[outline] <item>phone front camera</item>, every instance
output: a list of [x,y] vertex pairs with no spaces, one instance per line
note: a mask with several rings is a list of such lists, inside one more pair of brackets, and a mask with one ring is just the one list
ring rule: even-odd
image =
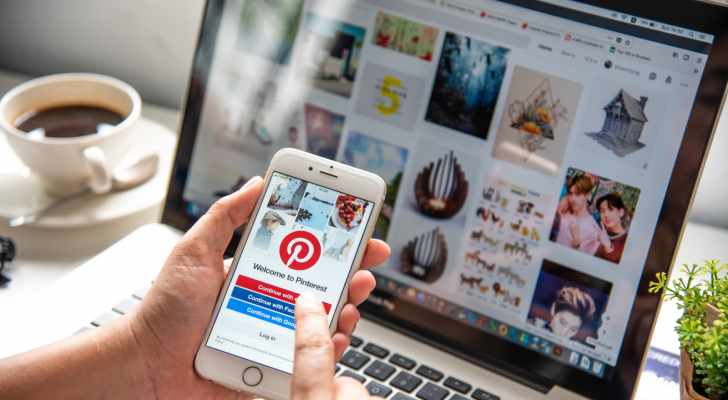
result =
[[309,167],[309,171],[312,171],[314,169],[311,167]]

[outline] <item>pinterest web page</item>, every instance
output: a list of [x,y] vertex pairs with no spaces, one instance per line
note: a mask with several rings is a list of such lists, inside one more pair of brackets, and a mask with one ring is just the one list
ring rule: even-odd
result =
[[294,311],[297,297],[305,291],[314,291],[323,302],[330,325],[364,234],[367,222],[374,208],[373,203],[295,178],[275,172],[266,191],[262,205],[252,224],[252,230],[233,273],[233,279],[216,319],[207,346],[289,373],[292,373],[295,329]]
[[[586,14],[580,21],[492,0],[359,0],[355,1],[293,0],[227,0],[215,43],[185,195],[191,215],[201,216],[210,205],[268,167],[271,157],[282,148],[295,148],[375,173],[386,182],[388,190],[373,236],[389,243],[393,255],[374,270],[378,289],[368,300],[395,314],[389,299],[396,296],[428,313],[436,313],[511,342],[582,371],[609,379],[609,368],[616,365],[648,253],[691,109],[702,105],[694,101],[713,36],[573,2]],[[285,266],[278,251],[285,232],[306,231],[323,241],[325,226],[317,229],[281,213],[286,222],[271,236],[268,252],[248,244],[237,272],[296,293],[310,288],[334,307],[348,267],[322,254],[320,265],[300,272]],[[221,339],[235,336],[219,326],[253,318],[228,308],[229,292],[210,345],[257,360],[264,354]],[[292,330],[257,319],[263,335]],[[265,349],[278,355],[291,354],[277,348],[287,338],[281,332]],[[574,310],[568,298],[581,298],[588,306]],[[315,222],[321,217],[313,208],[303,207]],[[325,292],[295,281],[299,279],[326,288]],[[405,317],[419,326],[423,321],[415,314]]]

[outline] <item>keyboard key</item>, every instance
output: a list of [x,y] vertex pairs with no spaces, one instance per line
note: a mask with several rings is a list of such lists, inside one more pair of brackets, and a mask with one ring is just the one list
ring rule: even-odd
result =
[[366,352],[376,356],[380,358],[382,358],[386,357],[389,353],[389,351],[372,343],[368,343],[362,350]]
[[438,371],[424,365],[421,365],[416,371],[416,373],[427,378],[432,380],[436,382],[442,379],[443,375],[442,373]]
[[116,313],[107,312],[93,320],[91,324],[98,327],[110,322],[120,317],[121,317],[121,315]]
[[363,340],[353,335],[351,335],[350,337],[349,335],[350,342],[350,346],[355,347],[355,348],[360,346],[363,342]]
[[349,350],[341,359],[340,363],[353,369],[358,370],[371,359],[369,357],[354,350]]
[[151,287],[150,285],[145,285],[145,286],[136,290],[132,295],[134,297],[140,300],[142,300],[148,291]]
[[391,375],[395,370],[395,368],[391,366],[380,361],[374,361],[364,372],[365,374],[373,377],[381,381],[384,381],[391,376]]
[[73,334],[73,335],[78,334],[84,332],[88,330],[90,330],[93,328],[86,326],[84,326]]
[[469,400],[469,399],[458,394],[454,394],[453,396],[448,399],[450,400]]
[[132,299],[125,299],[112,308],[112,310],[117,312],[123,315],[129,313],[135,306],[139,304],[139,301]]
[[391,400],[416,400],[411,397],[410,397],[398,392],[395,395]]
[[443,400],[449,393],[449,391],[443,388],[432,383],[428,383],[417,392],[416,396],[424,400]]
[[415,361],[408,358],[402,356],[398,354],[394,354],[388,361],[403,368],[409,370],[413,368],[416,365]]
[[481,389],[477,389],[472,393],[471,397],[476,400],[500,400],[500,397],[494,395]]
[[458,380],[452,377],[448,377],[443,383],[443,385],[457,391],[461,393],[466,393],[470,391],[472,387],[471,385],[464,382]]
[[335,365],[335,370],[334,374],[338,373],[341,368],[339,365]]
[[352,372],[348,370],[344,370],[339,376],[340,377],[346,376],[351,377],[357,380],[362,383],[365,381],[365,378],[362,376]]
[[414,376],[408,373],[402,371],[394,378],[390,381],[390,385],[391,385],[408,393],[411,393],[422,381],[421,379]]
[[391,389],[376,382],[372,381],[366,385],[367,390],[369,391],[370,395],[385,398],[393,391]]

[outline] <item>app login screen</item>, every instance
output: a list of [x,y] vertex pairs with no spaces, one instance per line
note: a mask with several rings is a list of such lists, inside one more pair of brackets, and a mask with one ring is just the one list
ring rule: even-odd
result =
[[214,324],[207,346],[289,373],[292,373],[295,329],[294,311],[296,298],[306,290],[315,292],[323,302],[330,325],[372,211],[375,204],[364,200],[276,172],[267,187],[260,211],[250,222],[253,226],[237,265],[233,271],[233,279]]

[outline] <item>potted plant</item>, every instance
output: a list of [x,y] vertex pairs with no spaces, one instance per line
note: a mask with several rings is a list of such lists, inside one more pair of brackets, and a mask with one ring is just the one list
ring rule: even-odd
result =
[[686,263],[680,271],[687,276],[672,281],[672,288],[668,287],[666,273],[657,273],[657,282],[651,282],[649,291],[653,294],[662,290],[662,297],[667,301],[675,299],[679,309],[683,310],[683,314],[676,322],[675,330],[679,336],[681,352],[681,400],[700,399],[728,400],[728,325],[728,277],[720,272],[728,269],[728,264],[718,265],[722,260],[705,261],[704,267],[694,264],[689,268]]

